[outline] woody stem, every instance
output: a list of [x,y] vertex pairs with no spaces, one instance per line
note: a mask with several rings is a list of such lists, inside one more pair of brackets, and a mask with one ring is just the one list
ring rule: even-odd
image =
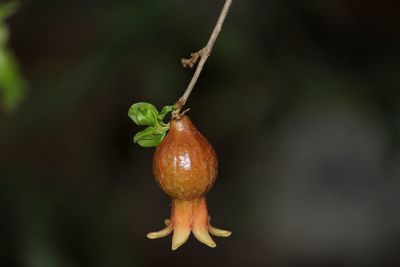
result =
[[177,109],[175,113],[176,116],[179,116],[180,111],[186,103],[198,79],[207,60],[210,55],[216,40],[221,30],[226,17],[229,11],[229,9],[232,3],[232,0],[226,0],[213,31],[206,46],[202,49],[201,58],[198,64],[194,74],[187,88],[181,98],[176,102]]

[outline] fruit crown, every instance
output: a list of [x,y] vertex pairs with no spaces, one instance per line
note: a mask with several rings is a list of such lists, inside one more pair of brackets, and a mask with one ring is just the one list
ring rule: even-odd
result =
[[140,126],[149,126],[143,130],[139,132],[134,136],[133,141],[143,147],[155,147],[159,145],[166,135],[166,134],[169,129],[169,123],[164,123],[164,118],[171,112],[177,109],[176,105],[170,105],[164,106],[159,113],[155,106],[149,103],[142,102],[133,104],[129,109],[128,115],[134,122],[136,124]]

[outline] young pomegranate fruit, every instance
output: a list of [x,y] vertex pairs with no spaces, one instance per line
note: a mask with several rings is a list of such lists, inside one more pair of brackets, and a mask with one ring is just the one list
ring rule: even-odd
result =
[[176,250],[188,240],[192,231],[197,240],[211,247],[216,247],[215,243],[209,234],[210,233],[216,236],[227,237],[231,235],[231,232],[215,228],[210,225],[210,220],[207,209],[205,195],[213,185],[215,181],[217,173],[217,159],[216,154],[213,148],[192,123],[187,115],[183,115],[177,118],[173,118],[170,123],[170,129],[165,138],[156,149],[153,161],[153,169],[156,180],[165,193],[169,195],[172,199],[172,203],[171,220],[165,220],[166,228],[158,232],[149,233],[146,237],[153,239],[166,236],[173,232],[172,245],[172,250]]

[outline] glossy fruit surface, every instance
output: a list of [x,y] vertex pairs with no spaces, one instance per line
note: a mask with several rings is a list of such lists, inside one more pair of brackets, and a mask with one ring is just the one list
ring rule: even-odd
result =
[[166,137],[157,148],[154,157],[153,166],[154,174],[158,183],[165,193],[174,198],[184,200],[190,200],[198,198],[205,195],[212,186],[216,178],[217,172],[217,159],[215,151],[202,134],[196,128],[192,123],[188,116],[184,115],[178,119],[173,119],[170,123],[170,129]]

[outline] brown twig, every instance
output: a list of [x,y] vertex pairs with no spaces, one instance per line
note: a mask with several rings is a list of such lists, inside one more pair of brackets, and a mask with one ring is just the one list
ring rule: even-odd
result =
[[194,74],[188,86],[183,95],[177,102],[175,105],[177,108],[173,114],[173,118],[179,116],[180,111],[184,106],[194,87],[211,52],[218,36],[222,28],[225,19],[229,11],[229,9],[232,3],[232,0],[226,0],[217,22],[207,44],[204,48],[197,52],[192,54],[190,59],[185,60],[185,64],[182,59],[182,63],[184,66],[187,65],[191,67],[196,63],[200,56],[200,60],[198,64]]
[[197,62],[202,56],[204,52],[204,48],[194,53],[191,53],[191,58],[183,58],[182,57],[181,62],[184,68],[188,67],[193,68],[194,66]]

